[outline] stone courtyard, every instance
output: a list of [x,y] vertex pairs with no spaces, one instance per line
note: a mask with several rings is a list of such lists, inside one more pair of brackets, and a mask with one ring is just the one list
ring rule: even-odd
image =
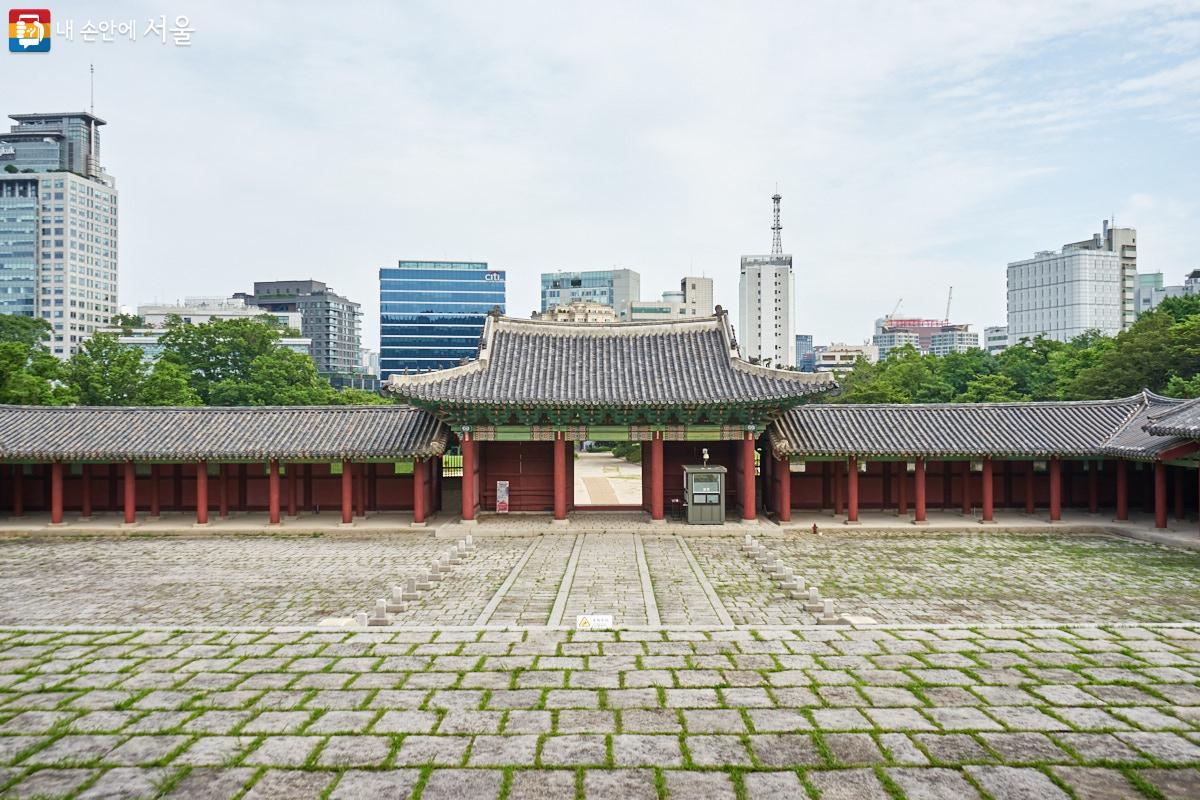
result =
[[[763,540],[776,558],[836,600],[837,612],[876,619],[877,624],[821,626],[801,602],[787,597],[733,537],[686,537],[629,532],[479,538],[475,550],[383,627],[318,627],[317,622],[368,610],[395,585],[422,574],[450,542],[433,535],[258,537],[27,538],[0,542],[0,797],[365,798],[866,798],[1196,798],[1200,787],[1200,554],[1096,534],[840,532]],[[612,613],[618,630],[576,631],[575,616]]]

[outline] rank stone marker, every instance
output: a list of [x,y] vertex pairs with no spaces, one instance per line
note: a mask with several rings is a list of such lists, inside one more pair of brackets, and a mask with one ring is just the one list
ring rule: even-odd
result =
[[391,600],[387,605],[386,609],[387,613],[395,614],[403,612],[406,608],[405,601],[408,597],[404,591],[400,586],[393,586],[391,592]]

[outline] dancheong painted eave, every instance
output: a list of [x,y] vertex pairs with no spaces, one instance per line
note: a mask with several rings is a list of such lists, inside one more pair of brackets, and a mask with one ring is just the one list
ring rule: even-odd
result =
[[405,400],[423,405],[467,406],[582,407],[679,407],[764,406],[791,407],[815,394],[838,388],[832,375],[804,373],[761,367],[742,359],[725,313],[710,317],[654,322],[579,324],[489,316],[482,334],[478,359],[450,369],[422,373],[391,376],[386,388]]
[[421,458],[442,454],[448,441],[448,429],[428,412],[408,406],[231,407],[104,407],[0,406],[0,460],[72,460],[95,461],[158,460],[313,460]]
[[1133,396],[1114,400],[977,404],[917,404],[807,405],[788,410],[768,431],[775,454],[788,457],[967,458],[997,457],[1002,458],[1087,458],[1120,457],[1135,460],[1154,460],[1158,456],[1189,444],[1189,439],[1173,436],[1154,436],[1143,429],[1148,418],[1186,402],[1145,391]]

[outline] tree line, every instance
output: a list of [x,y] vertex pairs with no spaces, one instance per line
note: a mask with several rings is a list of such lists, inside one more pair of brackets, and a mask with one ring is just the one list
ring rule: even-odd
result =
[[1064,343],[1040,337],[1020,342],[996,355],[978,349],[941,356],[923,356],[910,345],[890,351],[886,359],[874,364],[860,358],[852,369],[838,377],[842,392],[826,400],[833,403],[871,403],[998,402],[1107,399],[1129,396],[1146,389],[1169,396],[1190,398],[1200,396],[1200,295],[1165,299],[1158,308],[1139,316],[1133,326],[1112,338],[1092,331]]
[[[215,320],[195,326],[169,319],[159,342],[161,353],[153,363],[144,359],[142,348],[120,343],[116,332],[95,333],[69,360],[61,361],[44,346],[51,329],[48,322],[36,318],[0,315],[0,403],[36,405],[161,406],[224,406],[384,404],[391,402],[375,393],[357,389],[336,390],[317,371],[311,356],[279,346],[278,341],[291,331],[280,328],[274,318]],[[122,316],[113,320],[119,328],[144,327],[137,318]]]

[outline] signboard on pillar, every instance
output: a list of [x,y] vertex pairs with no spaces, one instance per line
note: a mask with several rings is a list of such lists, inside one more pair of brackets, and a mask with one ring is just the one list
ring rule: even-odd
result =
[[502,480],[496,482],[496,509],[497,513],[509,513],[509,481]]

